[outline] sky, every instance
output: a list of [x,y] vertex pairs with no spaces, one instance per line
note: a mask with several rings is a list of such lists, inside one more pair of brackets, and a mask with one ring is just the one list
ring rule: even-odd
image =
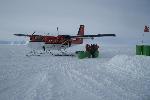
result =
[[144,37],[142,37],[143,31],[145,25],[150,25],[150,0],[0,0],[0,40],[26,40],[26,38],[20,38],[12,35],[19,33],[28,34],[32,34],[35,30],[39,34],[46,34],[48,33],[58,35],[57,30],[56,32],[56,27],[59,27],[60,34],[66,34],[73,35],[77,34],[78,29],[81,24],[85,25],[85,34],[99,34],[106,33],[111,34],[115,34],[118,36],[115,38],[105,38],[95,39],[98,41],[110,43],[114,43],[119,44],[117,43],[128,44],[134,44],[138,43],[143,39],[145,41],[150,43],[150,33],[144,33]]

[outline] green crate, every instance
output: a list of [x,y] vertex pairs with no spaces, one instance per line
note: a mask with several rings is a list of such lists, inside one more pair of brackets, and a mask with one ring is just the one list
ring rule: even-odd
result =
[[148,45],[144,45],[143,50],[143,55],[150,56],[150,46]]
[[85,51],[85,56],[89,58],[91,58],[91,53],[87,51]]
[[98,58],[99,56],[99,51],[96,51],[94,54],[94,58]]
[[79,53],[78,51],[78,58],[81,59],[86,58],[85,52],[84,51],[80,51]]
[[141,45],[136,45],[136,55],[143,55],[143,47],[145,46]]

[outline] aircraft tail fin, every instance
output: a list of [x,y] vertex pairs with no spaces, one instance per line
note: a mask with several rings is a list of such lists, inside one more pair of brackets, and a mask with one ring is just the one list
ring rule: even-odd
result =
[[[79,36],[83,36],[84,34],[84,25],[80,25],[78,32],[77,36],[78,35]],[[74,40],[72,40],[72,43],[75,44],[82,44],[83,42],[83,38],[77,38]]]

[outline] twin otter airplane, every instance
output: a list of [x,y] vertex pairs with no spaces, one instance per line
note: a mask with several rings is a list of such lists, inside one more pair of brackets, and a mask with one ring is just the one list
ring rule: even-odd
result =
[[31,35],[25,34],[15,34],[13,35],[20,36],[26,36],[30,38],[30,40],[28,44],[28,46],[34,50],[34,51],[37,50],[42,50],[46,51],[57,50],[59,51],[64,50],[67,48],[77,45],[81,44],[83,43],[83,39],[94,39],[96,37],[112,36],[117,36],[114,34],[105,34],[89,35],[84,35],[84,25],[80,25],[77,35],[73,36],[69,35],[60,35],[56,36],[44,35],[36,35],[34,34],[35,32]]

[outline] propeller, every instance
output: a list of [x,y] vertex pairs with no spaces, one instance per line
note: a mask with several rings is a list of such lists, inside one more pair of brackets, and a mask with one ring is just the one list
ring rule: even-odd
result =
[[33,35],[37,32],[35,31],[31,34]]

